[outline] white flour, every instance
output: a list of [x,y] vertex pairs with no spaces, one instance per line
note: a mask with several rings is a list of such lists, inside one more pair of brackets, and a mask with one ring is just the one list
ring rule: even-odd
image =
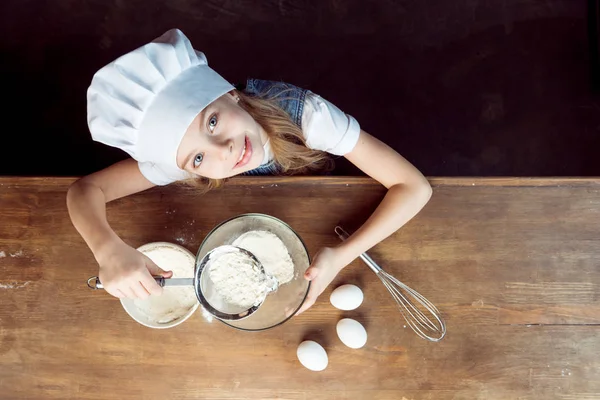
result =
[[261,301],[266,293],[267,287],[266,280],[257,267],[244,253],[229,253],[216,258],[214,262],[210,265],[209,275],[214,285],[214,289],[227,303],[247,309]]
[[[258,271],[248,261],[247,257],[242,254],[233,253],[216,259],[209,271],[210,277],[214,284],[214,289],[230,304],[248,308],[258,303],[262,300],[267,289],[267,283]],[[234,246],[240,247],[253,253],[263,266],[265,273],[277,279],[280,286],[287,283],[294,278],[294,264],[284,243],[273,233],[266,231],[250,231],[240,236],[233,242]]]
[[245,233],[236,239],[233,243],[234,246],[240,247],[253,253],[263,266],[267,274],[276,278],[280,285],[287,283],[293,279],[294,275],[294,265],[290,255],[284,243],[274,234],[270,232],[257,230]]
[[[145,300],[137,299],[133,301],[135,305],[141,313],[145,315],[150,321],[161,324],[169,323],[186,315],[189,311],[197,302],[193,286],[180,286],[178,287],[165,287],[161,296],[151,296]],[[168,271],[173,271],[173,278],[192,278],[194,275],[195,259],[192,255],[177,248],[164,245],[160,245],[143,251],[143,253],[158,265],[162,269]]]

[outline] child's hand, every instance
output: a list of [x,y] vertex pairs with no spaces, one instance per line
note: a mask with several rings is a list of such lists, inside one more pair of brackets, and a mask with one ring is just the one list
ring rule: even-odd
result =
[[346,265],[340,265],[336,249],[332,248],[323,248],[316,255],[311,265],[307,270],[305,274],[305,279],[311,281],[310,290],[304,303],[296,314],[298,315],[305,311],[313,305],[318,297],[332,281],[336,276]]
[[172,276],[172,272],[163,270],[145,255],[122,242],[116,244],[105,250],[99,260],[100,268],[99,277],[106,291],[112,295],[119,298],[126,297],[132,299],[140,298],[144,299],[151,295],[158,295],[162,294],[162,288],[156,282],[152,276],[161,276],[168,278]]

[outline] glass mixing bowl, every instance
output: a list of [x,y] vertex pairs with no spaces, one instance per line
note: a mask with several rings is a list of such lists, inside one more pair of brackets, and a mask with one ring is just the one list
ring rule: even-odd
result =
[[301,238],[289,225],[278,219],[268,215],[255,213],[239,215],[221,223],[210,232],[202,243],[198,252],[196,260],[201,260],[210,251],[217,247],[224,245],[231,245],[238,237],[247,232],[257,230],[263,230],[271,232],[280,238],[287,248],[294,264],[294,278],[289,282],[282,285],[274,292],[269,294],[258,310],[245,319],[234,321],[221,321],[224,323],[235,328],[250,331],[257,331],[269,329],[284,323],[294,315],[304,302],[311,283],[304,278],[304,274],[310,265],[310,260],[307,249]]

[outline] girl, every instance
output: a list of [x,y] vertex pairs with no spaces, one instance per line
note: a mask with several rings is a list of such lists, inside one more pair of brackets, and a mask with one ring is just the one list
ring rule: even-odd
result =
[[294,174],[324,168],[328,162],[328,154],[341,155],[386,187],[388,192],[374,213],[348,240],[333,248],[323,248],[318,252],[304,277],[312,282],[310,291],[300,313],[309,308],[339,272],[361,254],[400,228],[421,210],[431,196],[431,186],[421,173],[394,150],[362,130],[356,120],[313,93],[290,85],[251,79],[243,90],[237,90],[209,67],[204,54],[194,50],[186,36],[180,30],[170,30],[154,41],[117,59],[96,73],[88,90],[88,123],[93,139],[126,151],[132,158],[80,179],[68,191],[67,204],[73,224],[91,249],[99,265],[99,276],[108,292],[117,297],[140,298],[161,294],[161,289],[151,276],[171,277],[171,272],[162,270],[148,258],[122,241],[107,224],[105,203],[154,187],[184,180],[200,182],[207,188],[218,187],[223,179],[242,174]]

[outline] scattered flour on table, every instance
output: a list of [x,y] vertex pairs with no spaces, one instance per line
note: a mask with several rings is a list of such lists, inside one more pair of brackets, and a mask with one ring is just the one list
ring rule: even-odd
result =
[[6,257],[6,253],[4,251],[0,251],[0,258],[2,258]]
[[[186,315],[192,307],[196,305],[197,301],[193,287],[179,286],[181,287],[165,287],[161,296],[151,296],[146,299],[135,299],[134,303],[138,310],[154,323],[165,324],[180,318]],[[190,278],[194,277],[195,258],[191,255],[175,247],[162,246],[158,246],[143,251],[143,253],[164,270],[168,270],[173,271],[173,278]]]
[[[244,254],[233,253],[218,257],[211,266],[209,273],[215,289],[223,298],[228,303],[239,307],[248,308],[260,302],[263,298],[268,286],[266,280],[248,259]],[[277,279],[279,285],[286,284],[294,278],[294,265],[290,255],[284,243],[274,234],[270,232],[257,230],[244,233],[231,244],[252,252],[263,266],[265,273]]]
[[20,284],[16,282],[10,283],[0,283],[0,289],[18,289],[23,288],[27,286],[32,282],[28,281],[25,281],[24,283]]

